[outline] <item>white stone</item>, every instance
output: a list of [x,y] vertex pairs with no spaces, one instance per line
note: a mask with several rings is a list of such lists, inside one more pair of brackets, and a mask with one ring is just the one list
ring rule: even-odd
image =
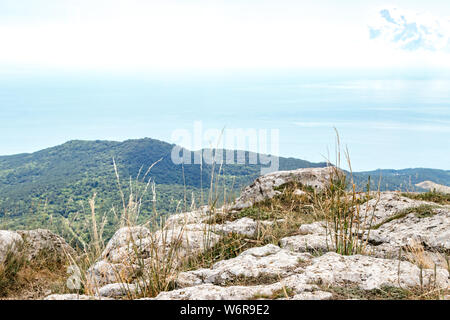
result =
[[252,248],[245,251],[235,258],[227,260],[220,261],[214,264],[211,269],[202,269],[180,273],[176,283],[181,287],[196,285],[202,283],[225,284],[229,282],[245,280],[260,279],[262,282],[264,278],[278,280],[294,273],[299,269],[304,262],[309,260],[313,257],[307,253],[296,253],[285,250],[271,244],[261,247]]
[[140,293],[141,292],[140,287],[135,284],[125,283],[112,283],[106,285],[102,287],[98,290],[98,295],[102,297],[107,297],[116,298],[125,297],[129,296],[131,298]]
[[104,297],[92,296],[87,295],[69,294],[54,294],[49,296],[48,296],[43,300],[112,300],[112,299]]
[[[330,285],[336,286],[355,285],[362,289],[367,290],[376,289],[385,286],[391,286],[407,288],[416,287],[421,285],[420,269],[416,266],[409,262],[384,259],[361,255],[343,256],[333,252],[329,252],[322,256],[314,259],[313,263],[305,268],[303,276],[307,278],[309,282],[315,283],[319,282]],[[447,288],[449,285],[449,274],[447,270],[438,268],[435,275],[434,270],[428,269],[424,269],[422,275],[423,285],[427,285],[436,278],[436,286],[442,288]]]
[[4,230],[0,230],[0,263],[2,263],[6,260],[8,253],[16,254],[23,241],[22,237],[17,232]]
[[22,237],[22,238],[26,244],[25,249],[25,253],[28,260],[31,260],[35,258],[40,254],[43,254],[44,257],[53,258],[61,260],[69,260],[74,259],[76,254],[74,249],[67,244],[65,240],[61,237],[53,233],[49,230],[45,229],[37,229],[33,230],[25,230],[17,231]]
[[307,168],[288,171],[280,171],[269,173],[258,178],[249,186],[244,189],[241,194],[232,207],[232,209],[241,209],[249,207],[256,203],[273,197],[281,193],[273,189],[289,182],[295,181],[304,185],[312,187],[319,190],[324,188],[329,184],[336,169],[329,167],[325,168]]

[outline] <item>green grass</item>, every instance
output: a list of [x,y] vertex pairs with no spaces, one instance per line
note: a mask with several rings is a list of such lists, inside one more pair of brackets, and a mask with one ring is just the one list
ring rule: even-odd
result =
[[403,193],[402,196],[407,197],[411,199],[418,200],[433,202],[444,205],[446,205],[450,204],[450,194],[446,194],[438,192],[432,191],[428,191],[430,192],[422,193],[416,193],[418,194],[412,193]]
[[412,213],[413,213],[419,218],[424,218],[433,216],[435,214],[434,209],[437,207],[433,205],[424,204],[426,205],[422,205],[415,207],[407,208],[392,216],[373,226],[372,225],[372,229],[377,229],[384,224],[397,219],[401,219]]

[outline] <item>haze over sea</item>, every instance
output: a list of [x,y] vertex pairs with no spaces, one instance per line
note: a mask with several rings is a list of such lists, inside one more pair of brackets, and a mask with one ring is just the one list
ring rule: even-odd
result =
[[332,156],[334,148],[334,125],[339,131],[343,141],[349,148],[354,170],[370,170],[378,168],[392,168],[425,167],[449,169],[450,146],[450,77],[434,75],[429,77],[423,72],[376,72],[310,71],[263,72],[168,75],[130,75],[71,74],[4,76],[0,80],[0,116],[2,123],[0,130],[0,155],[35,151],[74,139],[97,139],[120,140],[149,137],[171,142],[172,131],[179,129],[193,130],[194,121],[201,121],[205,130],[213,128],[280,129],[280,155],[300,158],[311,161],[323,161],[328,147]]

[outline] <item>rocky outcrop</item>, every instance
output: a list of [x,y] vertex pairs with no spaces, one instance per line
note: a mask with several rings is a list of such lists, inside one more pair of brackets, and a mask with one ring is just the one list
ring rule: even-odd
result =
[[63,238],[45,229],[36,229],[34,230],[25,230],[17,231],[17,233],[21,235],[25,243],[25,248],[26,258],[30,261],[40,256],[46,259],[66,260],[69,256],[73,258],[75,257],[75,250],[67,244]]
[[54,294],[46,297],[44,300],[113,300],[111,299],[106,297],[102,297],[89,295],[69,294]]
[[205,284],[161,293],[153,300],[232,300],[277,299],[308,300],[322,300],[331,299],[332,293],[322,291],[315,285],[308,285],[300,286],[292,281],[289,284],[290,278],[273,284],[266,285],[244,286],[229,286],[225,287],[209,284]]
[[430,216],[422,216],[413,210],[404,217],[390,221],[381,225],[378,229],[369,231],[368,239],[370,244],[371,254],[378,257],[395,258],[413,258],[408,251],[420,249],[424,251],[424,257],[416,257],[422,259],[431,259],[428,264],[436,264],[442,267],[447,267],[447,262],[444,255],[450,251],[450,207],[437,207],[430,209]]
[[[184,288],[159,294],[155,299],[233,299],[284,298],[287,293],[289,299],[330,299],[332,294],[326,291],[328,287],[354,286],[363,290],[379,289],[383,287],[392,287],[411,288],[431,285],[436,288],[449,288],[449,272],[442,268],[422,270],[410,262],[376,258],[362,255],[344,256],[331,252],[315,258],[308,254],[299,255],[272,245],[250,249],[235,258],[218,262],[210,269],[202,269],[180,274],[177,283]],[[255,278],[261,284],[253,285]]]
[[22,245],[23,241],[22,237],[16,232],[4,230],[0,230],[0,263],[3,263],[7,258],[8,254],[17,254],[19,247]]
[[415,200],[405,197],[400,194],[396,192],[382,192],[379,196],[374,194],[373,198],[368,201],[360,206],[361,212],[362,210],[361,219],[366,218],[365,225],[369,226],[370,225],[374,226],[384,221],[388,218],[392,217],[401,212],[405,210],[423,205],[435,205],[432,203],[423,201]]
[[145,227],[127,227],[119,229],[109,242],[101,256],[101,259],[88,269],[88,276],[89,286],[95,288],[107,284],[133,280],[136,274],[144,272],[155,263],[155,259],[161,263],[171,263],[175,266],[181,261],[189,256],[194,256],[213,246],[220,238],[221,236],[211,231],[212,226],[208,224],[196,223],[183,225],[174,219],[166,228],[152,233]]
[[419,287],[422,285],[431,285],[442,288],[448,288],[450,283],[448,278],[449,274],[447,270],[441,268],[437,268],[436,273],[431,269],[420,270],[417,266],[409,262],[401,262],[390,259],[384,259],[361,255],[343,256],[333,252],[329,252],[324,255],[314,259],[313,263],[305,268],[305,272],[302,276],[307,278],[309,282],[318,283],[323,283],[330,286],[335,286],[354,285],[364,290],[378,289],[384,286],[400,287],[405,288]]
[[29,261],[32,261],[38,257],[47,261],[52,260],[63,261],[67,260],[69,256],[74,257],[75,253],[74,249],[67,244],[63,238],[45,229],[35,229],[37,230],[17,231],[10,231],[0,230],[0,262],[4,261],[8,252],[12,252],[14,254],[19,254],[23,255],[23,258]]
[[249,282],[257,280],[259,282],[275,282],[281,278],[284,278],[298,271],[304,263],[312,258],[311,254],[303,253],[296,253],[282,249],[274,245],[269,244],[263,247],[257,247],[246,250],[237,257],[232,259],[220,261],[216,263],[209,269],[202,269],[180,273],[176,281],[178,286],[185,287],[206,283],[210,283],[220,285],[239,282]]
[[329,184],[335,173],[336,168],[330,167],[324,168],[307,168],[288,171],[278,171],[264,175],[258,178],[249,186],[244,189],[240,196],[231,208],[237,210],[250,207],[256,203],[271,198],[282,192],[275,190],[275,188],[287,183],[296,182],[302,185],[312,187],[318,190],[323,189]]
[[324,253],[335,249],[335,246],[330,235],[330,230],[327,231],[325,222],[313,222],[315,223],[301,225],[298,231],[298,235],[282,238],[280,241],[280,247],[296,252],[305,252]]
[[426,190],[435,191],[443,193],[450,194],[450,187],[448,186],[443,185],[430,181],[422,181],[424,182],[417,183],[416,186]]

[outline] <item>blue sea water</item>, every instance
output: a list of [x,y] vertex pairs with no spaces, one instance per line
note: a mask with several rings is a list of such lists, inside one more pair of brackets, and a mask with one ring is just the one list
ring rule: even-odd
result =
[[343,144],[348,145],[354,170],[367,170],[382,168],[428,167],[450,169],[450,79],[426,77],[359,76],[300,73],[276,73],[173,76],[169,75],[104,75],[0,76],[0,154],[10,154],[34,151],[59,144],[72,139],[99,139],[122,140],[133,138],[150,137],[170,142],[173,131],[179,129],[193,130],[194,121],[201,121],[205,130],[211,128],[280,129],[280,155],[296,157],[312,161],[323,161],[328,149],[331,155],[334,149],[334,126],[339,130]]

